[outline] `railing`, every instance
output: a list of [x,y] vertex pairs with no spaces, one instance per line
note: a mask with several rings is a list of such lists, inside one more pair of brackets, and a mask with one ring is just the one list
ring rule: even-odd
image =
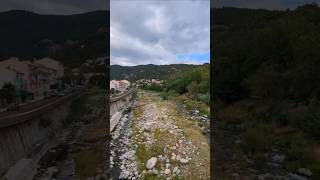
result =
[[51,110],[61,104],[68,101],[72,98],[82,93],[82,91],[78,91],[60,98],[54,101],[44,105],[36,108],[30,111],[19,113],[6,116],[0,118],[0,128],[2,128],[19,124],[32,119],[35,117],[37,117],[42,114],[46,112]]
[[110,103],[118,101],[123,98],[133,93],[136,89],[131,89],[125,92],[126,93],[119,94],[119,95],[114,97],[110,97]]

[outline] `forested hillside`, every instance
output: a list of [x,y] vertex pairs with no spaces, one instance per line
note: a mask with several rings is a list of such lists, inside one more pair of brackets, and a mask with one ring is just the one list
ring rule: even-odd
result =
[[[320,179],[320,101],[320,50],[320,9],[315,3],[299,7],[295,10],[278,11],[256,10],[230,8],[212,9],[211,13],[212,21],[211,33],[215,36],[211,36],[213,60],[213,84],[214,118],[217,123],[216,141],[217,161],[217,175],[223,176],[237,172],[239,176],[252,175],[258,176],[268,172],[275,176],[291,173],[316,179]],[[230,154],[236,154],[232,159]],[[228,137],[221,135],[227,133]],[[235,164],[232,168],[230,164]]]
[[49,56],[57,59],[67,66],[76,67],[82,64],[87,59],[93,59],[98,57],[107,56],[107,49],[109,49],[109,43],[107,42],[109,37],[109,11],[98,11],[81,14],[71,15],[41,15],[30,12],[17,10],[5,12],[0,13],[0,22],[2,25],[0,29],[0,37],[1,41],[0,48],[0,60],[14,56],[23,59],[43,58],[41,57]]
[[187,72],[196,67],[198,66],[196,65],[180,64],[162,65],[158,65],[151,64],[147,65],[129,66],[111,65],[110,70],[110,78],[111,80],[116,79],[120,80],[121,79],[126,79],[131,81],[135,81],[141,79],[156,79],[165,80],[177,73],[183,72]]

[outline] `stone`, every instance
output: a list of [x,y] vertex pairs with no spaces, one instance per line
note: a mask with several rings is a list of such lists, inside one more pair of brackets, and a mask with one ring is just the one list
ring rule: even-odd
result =
[[164,171],[166,175],[170,174],[171,170],[170,172],[170,169],[165,169],[165,171]]
[[180,155],[177,155],[176,158],[178,161],[181,159]]
[[274,162],[281,163],[285,160],[285,156],[283,155],[275,154],[277,155],[272,156],[272,161]]
[[184,158],[180,159],[180,161],[183,165],[184,164],[188,163],[188,160],[186,159],[182,159]]
[[295,174],[291,173],[289,173],[289,176],[290,180],[308,180],[308,178]]
[[157,175],[159,173],[158,170],[154,169],[152,170],[152,174]]
[[166,168],[169,168],[170,166],[170,164],[168,163],[166,163]]
[[146,167],[147,169],[151,169],[155,166],[157,162],[157,158],[155,157],[150,158],[147,162]]
[[173,172],[174,173],[175,173],[180,169],[177,167],[178,166],[174,167]]
[[304,168],[300,168],[296,171],[300,174],[308,177],[312,176],[312,172],[308,169]]
[[56,166],[52,166],[52,167],[47,168],[48,171],[52,173],[54,173],[58,172],[58,170]]
[[127,171],[122,171],[120,174],[119,179],[127,179],[129,175],[129,172]]

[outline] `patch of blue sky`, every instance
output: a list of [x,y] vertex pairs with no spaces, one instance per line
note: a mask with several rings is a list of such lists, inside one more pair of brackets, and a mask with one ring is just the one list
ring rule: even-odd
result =
[[198,64],[209,63],[210,61],[210,52],[207,52],[203,53],[194,53],[184,54],[180,54],[176,55],[176,59],[181,62],[194,62]]

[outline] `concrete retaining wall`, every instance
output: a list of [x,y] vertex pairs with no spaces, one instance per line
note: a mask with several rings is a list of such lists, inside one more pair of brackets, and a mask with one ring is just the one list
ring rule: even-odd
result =
[[110,98],[110,131],[112,131],[115,126],[118,122],[122,115],[122,111],[126,108],[132,98],[132,93],[136,90],[133,90],[135,89],[131,90],[126,93],[116,97]]
[[46,109],[42,109],[40,108],[38,112],[33,112],[32,115],[24,116],[20,118],[15,118],[18,120],[12,120],[8,119],[7,122],[3,122],[0,128],[0,177],[2,177],[8,169],[19,161],[23,158],[28,158],[32,157],[41,151],[43,151],[44,142],[48,141],[50,138],[54,138],[61,128],[63,121],[67,116],[69,112],[69,107],[73,99],[80,94],[76,94],[71,96],[63,98],[55,104],[52,104],[51,107],[42,107]]

